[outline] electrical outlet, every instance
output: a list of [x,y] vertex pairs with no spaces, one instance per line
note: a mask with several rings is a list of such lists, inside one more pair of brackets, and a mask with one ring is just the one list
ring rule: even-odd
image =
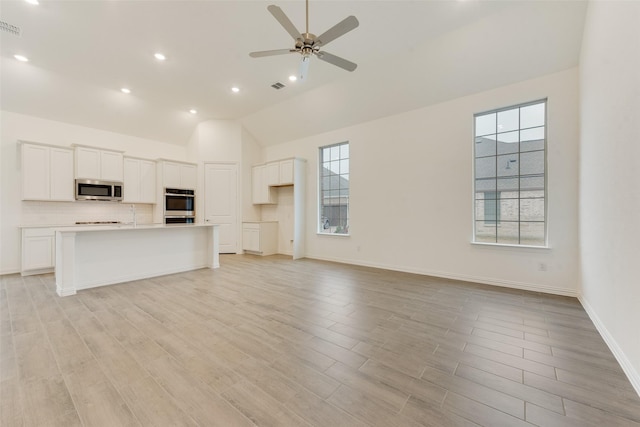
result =
[[538,265],[538,270],[543,272],[546,271],[547,271],[547,264],[543,262],[540,262]]

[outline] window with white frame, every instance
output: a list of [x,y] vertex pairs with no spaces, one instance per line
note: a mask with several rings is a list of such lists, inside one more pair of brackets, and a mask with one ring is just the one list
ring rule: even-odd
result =
[[344,142],[319,148],[319,225],[318,232],[325,234],[349,234],[349,142]]
[[546,100],[542,100],[506,108],[475,114],[474,151],[474,242],[532,246],[546,246]]

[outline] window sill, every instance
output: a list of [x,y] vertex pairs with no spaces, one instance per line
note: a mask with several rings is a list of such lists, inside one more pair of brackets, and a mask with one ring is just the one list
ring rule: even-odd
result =
[[319,236],[326,236],[343,237],[350,237],[350,234],[334,233],[325,233],[317,232],[316,234]]
[[543,246],[522,245],[512,244],[497,243],[477,242],[473,242],[472,240],[471,244],[473,245],[493,247],[517,248],[529,249],[548,250],[552,249],[552,247],[547,245]]

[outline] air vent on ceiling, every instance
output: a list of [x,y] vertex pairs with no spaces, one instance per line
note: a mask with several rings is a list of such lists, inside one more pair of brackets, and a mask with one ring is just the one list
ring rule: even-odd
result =
[[4,21],[0,21],[0,31],[9,33],[10,34],[20,37],[21,35],[21,31],[20,27],[12,25]]
[[277,82],[273,84],[272,83],[271,87],[277,90],[279,90],[285,87],[285,85],[284,84],[280,82]]

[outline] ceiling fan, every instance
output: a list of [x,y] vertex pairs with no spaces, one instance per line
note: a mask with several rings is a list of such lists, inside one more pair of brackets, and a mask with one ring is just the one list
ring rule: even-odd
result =
[[314,55],[324,61],[337,66],[351,72],[357,68],[357,64],[327,52],[320,49],[339,37],[358,27],[359,23],[356,17],[352,15],[346,18],[319,36],[317,36],[309,32],[309,0],[306,0],[306,29],[304,33],[300,33],[294,25],[285,14],[280,7],[274,5],[270,5],[266,8],[292,37],[295,41],[295,45],[293,49],[283,49],[253,52],[248,55],[254,58],[292,53],[300,53],[302,57],[300,65],[298,78],[302,80],[306,79],[311,56]]

